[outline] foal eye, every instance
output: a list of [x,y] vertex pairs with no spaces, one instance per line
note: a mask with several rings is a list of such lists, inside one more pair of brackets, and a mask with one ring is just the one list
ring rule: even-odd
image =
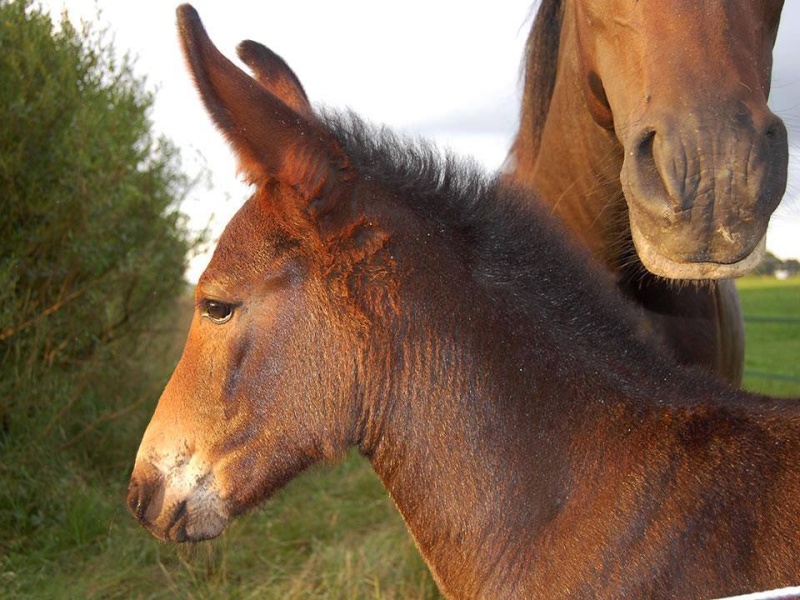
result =
[[214,324],[223,324],[230,320],[234,312],[234,306],[230,304],[213,300],[208,300],[204,302],[204,309],[203,316],[209,318]]

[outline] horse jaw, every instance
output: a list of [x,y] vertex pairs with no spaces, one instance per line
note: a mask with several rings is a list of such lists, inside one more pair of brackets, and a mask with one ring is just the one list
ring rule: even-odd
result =
[[674,260],[664,254],[642,234],[641,230],[631,224],[633,242],[640,260],[647,270],[656,275],[670,279],[696,280],[727,279],[741,277],[754,269],[763,259],[766,249],[766,233],[749,254],[739,260],[729,263],[707,261],[687,262]]

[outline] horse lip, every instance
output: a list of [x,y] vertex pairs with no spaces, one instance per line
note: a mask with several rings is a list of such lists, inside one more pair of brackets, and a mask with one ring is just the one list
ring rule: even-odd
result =
[[745,257],[737,261],[729,263],[713,262],[683,262],[674,260],[659,252],[644,236],[637,227],[632,227],[632,237],[638,255],[644,266],[653,274],[670,279],[699,280],[722,279],[729,279],[743,276],[752,270],[761,262],[766,250],[766,233],[760,240],[753,250]]
[[177,502],[168,514],[164,514],[154,521],[143,520],[141,523],[150,534],[163,541],[180,543],[204,541],[218,537],[225,528],[228,522],[228,518],[218,506],[198,506],[198,502],[192,498],[186,498]]
[[210,470],[200,475],[189,475],[190,482],[187,487],[186,477],[181,482],[180,473],[165,477],[160,470],[149,462],[133,475],[129,489],[127,501],[128,507],[140,523],[155,537],[163,541],[178,542],[196,542],[217,537],[224,529],[230,517],[225,500],[220,496],[214,472]]
[[187,500],[184,499],[178,504],[169,520],[169,522],[164,531],[164,535],[165,539],[178,542],[183,542],[188,541],[187,530]]

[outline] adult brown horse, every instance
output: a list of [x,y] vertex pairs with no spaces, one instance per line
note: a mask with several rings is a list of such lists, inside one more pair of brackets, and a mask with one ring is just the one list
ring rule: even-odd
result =
[[724,279],[739,276],[753,268],[761,258],[769,218],[786,187],[788,148],[785,126],[767,107],[774,44],[783,0],[722,1],[716,0],[542,0],[529,37],[520,128],[507,161],[507,172],[516,182],[535,187],[539,196],[615,277],[622,292],[639,303],[657,335],[683,363],[701,364],[738,384],[742,378],[744,344],[742,316],[733,281],[686,283],[662,279],[693,280]]
[[254,42],[243,42],[238,53],[257,75],[254,80],[222,56],[209,39],[192,7],[179,8],[180,33],[187,61],[205,105],[234,150],[255,191],[227,227],[196,291],[196,310],[184,353],[162,396],[139,449],[127,500],[132,513],[157,537],[173,541],[201,540],[220,535],[230,518],[254,507],[314,461],[337,459],[353,444],[370,460],[400,509],[443,593],[454,598],[554,598],[561,597],[702,598],[800,583],[800,403],[737,392],[697,371],[679,367],[644,337],[621,295],[542,208],[530,207],[526,196],[418,145],[408,146],[350,116],[316,115],[296,77],[279,57]]

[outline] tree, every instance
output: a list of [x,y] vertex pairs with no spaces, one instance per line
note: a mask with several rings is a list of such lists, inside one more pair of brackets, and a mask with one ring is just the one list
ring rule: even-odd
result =
[[779,271],[785,271],[790,275],[794,276],[800,273],[800,262],[795,259],[789,259],[784,261],[767,251],[757,267],[753,270],[753,274],[758,275],[774,275]]
[[[0,0],[0,464],[7,465],[0,473],[0,523],[4,531],[21,532],[58,516],[46,503],[60,488],[46,483],[25,487],[26,474],[43,473],[43,465],[62,464],[61,475],[69,479],[67,463],[114,469],[133,457],[141,423],[151,409],[145,405],[140,418],[133,418],[129,408],[157,397],[164,375],[163,357],[151,354],[158,345],[156,331],[182,291],[187,252],[196,243],[177,208],[192,184],[180,170],[178,151],[167,141],[154,135],[148,114],[153,98],[133,73],[128,57],[119,60],[104,38],[85,27],[80,33],[64,17],[56,29],[50,17],[27,0]],[[114,414],[127,414],[124,423],[114,422]]]
[[780,269],[782,265],[782,261],[771,253],[767,251],[761,261],[753,271],[753,274],[758,275],[773,275],[776,270]]

